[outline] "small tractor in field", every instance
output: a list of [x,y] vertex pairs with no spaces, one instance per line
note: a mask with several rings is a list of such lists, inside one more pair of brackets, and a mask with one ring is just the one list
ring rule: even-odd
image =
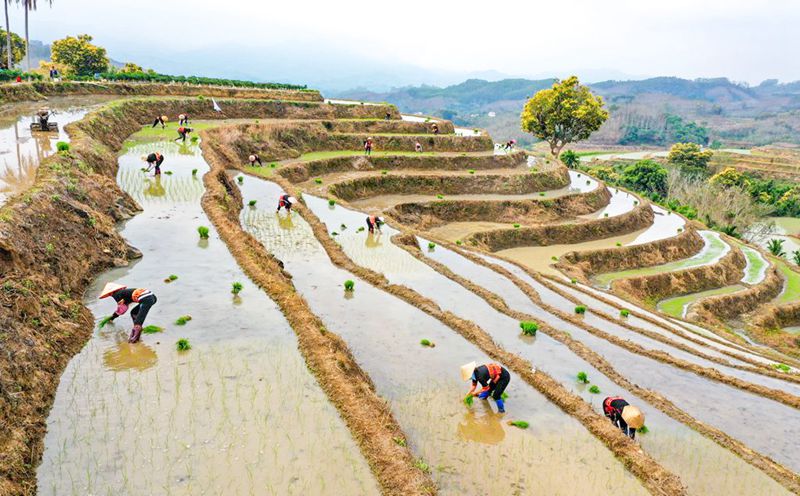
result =
[[30,126],[31,131],[38,132],[58,132],[58,124],[55,122],[49,122],[49,118],[55,113],[48,108],[45,107],[38,110],[34,119]]

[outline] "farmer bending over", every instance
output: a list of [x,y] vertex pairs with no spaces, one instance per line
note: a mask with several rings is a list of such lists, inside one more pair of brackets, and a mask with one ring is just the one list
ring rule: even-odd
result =
[[284,194],[279,197],[278,207],[276,211],[279,212],[282,207],[286,209],[288,213],[291,212],[291,208],[293,204],[297,201],[294,197],[292,197],[287,194]]
[[367,227],[369,233],[373,233],[377,230],[378,233],[381,233],[381,226],[385,223],[383,217],[372,216],[368,216],[366,220]]
[[167,116],[157,116],[154,121],[151,127],[153,128],[160,124],[163,130],[165,128],[165,124],[167,120]]
[[189,119],[188,114],[182,113],[184,114],[179,114],[178,119],[179,117],[179,126],[189,125]]
[[147,172],[149,172],[151,168],[155,167],[155,175],[159,176],[161,173],[160,167],[164,160],[163,155],[159,152],[153,152],[148,155],[145,160],[148,164]]
[[605,416],[609,418],[615,426],[619,427],[624,434],[628,435],[631,439],[635,439],[636,430],[644,426],[645,420],[644,415],[637,407],[629,405],[629,403],[621,397],[606,397],[603,402],[603,408]]
[[[468,396],[475,396],[481,399],[486,399],[491,395],[497,405],[499,413],[505,413],[504,402],[502,395],[510,381],[510,375],[508,371],[500,365],[492,363],[475,367],[476,363],[472,362],[461,367],[461,374],[462,380],[472,380],[472,386],[468,393]],[[475,392],[479,382],[483,388],[479,392]]]
[[131,311],[131,315],[134,325],[129,338],[129,343],[135,343],[139,341],[145,319],[151,307],[157,302],[157,298],[153,293],[146,289],[140,288],[127,288],[126,286],[115,283],[107,283],[104,288],[99,298],[101,299],[111,296],[117,302],[117,308],[113,314],[109,317],[112,321],[125,313],[131,304],[138,303]]
[[250,164],[250,166],[255,166],[256,162],[259,166],[263,166],[259,156],[256,154],[252,154],[248,157]]
[[181,126],[177,130],[179,137],[174,140],[177,141],[181,141],[185,143],[187,135],[188,134],[194,131],[192,130],[194,129],[190,128]]

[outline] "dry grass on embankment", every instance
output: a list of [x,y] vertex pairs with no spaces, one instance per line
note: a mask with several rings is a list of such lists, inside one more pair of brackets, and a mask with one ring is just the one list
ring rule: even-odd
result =
[[577,251],[569,252],[563,255],[555,267],[571,276],[586,281],[591,275],[655,266],[691,257],[699,252],[704,247],[704,240],[693,227],[688,227],[678,235],[647,243],[596,250]]
[[754,316],[752,322],[747,327],[747,332],[759,342],[775,348],[784,353],[795,358],[800,358],[800,336],[780,330],[785,327],[800,325],[800,301],[787,304],[779,305],[769,304]]
[[646,306],[652,306],[658,301],[668,298],[685,294],[690,294],[739,283],[747,263],[744,255],[738,247],[732,244],[730,251],[716,263],[681,270],[614,280],[611,285],[612,291],[626,299],[641,303]]
[[[540,224],[565,220],[575,216],[591,213],[608,204],[611,194],[606,188],[601,186],[591,192],[570,194],[548,199],[504,200],[443,200],[428,202],[409,202],[396,205],[386,213],[406,226],[421,230],[425,230],[453,222],[498,222]],[[545,226],[536,226],[516,229],[517,233],[529,229],[539,230]],[[504,233],[487,236],[491,239],[506,236]],[[543,174],[548,175],[553,172],[544,172],[531,175]],[[479,242],[477,237],[474,242]]]
[[345,342],[337,335],[326,328],[323,323],[310,309],[306,301],[296,292],[289,275],[284,273],[278,260],[271,256],[258,241],[241,227],[239,213],[242,207],[241,196],[238,189],[226,175],[225,159],[208,147],[204,147],[205,157],[212,169],[204,177],[206,192],[203,197],[203,208],[240,266],[280,307],[298,337],[299,347],[308,365],[330,400],[336,407],[362,450],[385,494],[402,495],[436,493],[435,485],[429,476],[414,466],[414,459],[410,450],[397,444],[394,440],[406,438],[386,402],[378,396],[369,377],[358,365]]
[[617,216],[576,222],[527,226],[516,229],[500,229],[484,231],[472,234],[463,240],[469,245],[481,248],[491,252],[518,247],[531,246],[545,246],[555,244],[576,244],[631,233],[652,225],[654,213],[648,201],[638,205],[628,212]]
[[206,85],[150,83],[102,82],[83,82],[71,81],[55,82],[43,81],[0,85],[0,100],[4,103],[20,101],[41,100],[51,96],[92,95],[149,96],[200,96],[220,98],[245,98],[313,102],[322,102],[323,98],[317,90],[297,90],[233,87]]
[[[412,155],[362,156],[336,157],[286,165],[279,169],[278,173],[293,183],[298,183],[306,181],[313,177],[337,172],[383,170],[393,171],[398,170],[439,170],[464,171],[468,169],[480,170],[501,169],[509,169],[518,167],[525,163],[527,157],[525,152],[519,151],[508,155]],[[247,156],[243,154],[236,163],[245,163]]]
[[[323,127],[330,132],[335,133],[360,133],[383,134],[415,134],[419,135],[434,134],[432,130],[432,122],[427,123],[423,122],[396,120],[387,120],[362,121],[342,120],[334,120],[322,122]],[[451,121],[446,121],[438,120],[436,123],[439,129],[439,135],[452,135],[454,132],[454,127]]]
[[437,175],[431,174],[398,174],[364,175],[332,184],[328,188],[329,192],[341,199],[349,201],[367,198],[380,195],[405,194],[453,195],[464,194],[526,194],[564,187],[569,184],[569,177],[565,168],[552,171],[539,173],[522,172],[512,173],[485,173],[475,174],[443,172]]
[[738,318],[745,314],[756,310],[779,295],[783,287],[784,282],[777,268],[773,265],[767,271],[766,277],[763,281],[744,290],[728,294],[707,297],[699,300],[691,306],[686,320],[702,322],[707,322],[713,325],[722,325],[722,321]]
[[[485,331],[471,321],[464,320],[449,312],[443,310],[433,301],[405,286],[390,284],[384,275],[355,264],[329,235],[325,225],[301,203],[296,211],[308,222],[317,238],[334,264],[382,290],[395,296],[421,310],[443,323],[477,346],[490,357],[503,363],[523,380],[543,394],[564,411],[575,418],[608,447],[643,484],[654,495],[679,495],[687,493],[678,476],[666,470],[611,424],[578,396],[568,391],[554,379],[541,371],[532,372],[532,366],[530,362],[499,347]],[[286,191],[297,196],[301,193],[283,178],[276,178],[276,182]]]
[[[603,357],[569,335],[569,334],[540,322],[538,330],[566,345],[576,355],[585,360],[619,386],[631,392],[674,419],[693,429],[767,474],[790,491],[800,494],[800,476],[768,457],[754,451],[722,431],[699,421],[656,392],[636,385],[622,375]],[[480,297],[497,310],[515,319],[522,321],[538,321],[536,317],[511,309],[500,296],[458,275],[445,266],[421,254],[415,238],[410,233],[393,236],[392,242],[406,250],[416,258],[432,267],[436,271],[456,282]],[[534,302],[541,301],[537,292],[529,285],[504,268],[479,258],[447,241],[437,240],[441,245],[465,256],[476,263],[496,271],[510,280]]]

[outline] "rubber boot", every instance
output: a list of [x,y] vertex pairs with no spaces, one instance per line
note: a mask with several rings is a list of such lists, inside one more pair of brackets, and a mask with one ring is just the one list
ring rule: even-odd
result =
[[478,398],[484,400],[488,398],[490,394],[490,391],[484,391],[486,392],[479,393]]
[[133,329],[130,334],[129,343],[136,343],[140,340],[140,336],[142,331],[142,326],[140,325],[134,325]]
[[495,401],[498,408],[498,412],[501,413],[505,413],[504,404],[504,400],[500,399],[499,399]]

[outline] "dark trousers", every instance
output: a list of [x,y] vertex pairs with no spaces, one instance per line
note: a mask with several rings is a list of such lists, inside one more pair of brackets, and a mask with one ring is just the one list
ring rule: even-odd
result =
[[185,124],[189,124],[189,119],[187,118],[183,119],[182,118],[179,122],[179,125],[182,126]]
[[179,133],[179,137],[176,140],[176,141],[181,140],[184,142],[186,141],[187,133]]
[[492,381],[489,384],[489,390],[491,395],[494,400],[502,399],[502,395],[508,385],[510,381],[510,375],[508,371],[504,368],[503,368],[497,382],[496,383]]
[[609,417],[614,425],[620,428],[623,433],[628,436],[632,439],[635,439],[636,429],[629,427],[625,421],[619,414],[618,414],[613,417]]
[[136,307],[132,309],[131,314],[133,321],[134,325],[143,325],[146,317],[150,309],[157,301],[156,295],[149,295],[139,301]]
[[154,121],[152,126],[153,128],[160,124],[161,124],[163,128],[164,126],[165,125],[163,120],[159,118],[156,118]]

